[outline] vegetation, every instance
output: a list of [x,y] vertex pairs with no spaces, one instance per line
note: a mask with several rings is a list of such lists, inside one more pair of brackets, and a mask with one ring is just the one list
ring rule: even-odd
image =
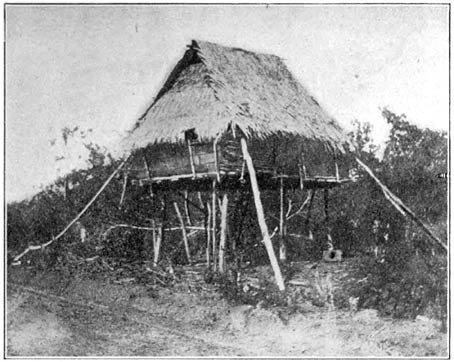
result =
[[[348,293],[359,298],[359,307],[377,309],[384,314],[396,317],[415,317],[419,314],[428,313],[445,320],[446,314],[447,279],[446,255],[441,252],[426,237],[391,206],[375,183],[358,169],[359,181],[330,192],[330,217],[325,219],[323,201],[319,192],[315,198],[311,219],[303,223],[295,217],[287,228],[314,232],[314,240],[302,243],[289,238],[289,257],[319,260],[322,250],[326,249],[326,234],[330,232],[336,248],[342,249],[345,257],[354,257],[358,259],[357,278],[363,282],[350,286]],[[371,125],[356,122],[351,137],[356,147],[355,155],[371,167],[380,179],[420,217],[425,220],[443,241],[447,241],[447,191],[446,178],[436,177],[447,171],[447,133],[417,128],[407,120],[405,115],[397,115],[385,108],[382,114],[392,128],[381,159],[378,154],[380,149],[371,141]],[[42,251],[29,253],[25,259],[32,263],[45,259],[48,266],[64,259],[67,246],[75,243],[88,252],[133,259],[149,258],[147,242],[150,232],[137,229],[111,227],[119,224],[150,225],[150,218],[159,219],[163,211],[160,203],[144,188],[129,186],[123,204],[119,204],[124,179],[120,176],[111,183],[83,217],[77,227],[73,227],[61,240]],[[48,241],[60,232],[87,203],[119,163],[94,145],[87,145],[89,152],[88,169],[74,171],[49,186],[29,200],[7,204],[7,239],[9,260],[28,246]],[[267,257],[260,243],[260,233],[251,218],[254,214],[252,204],[243,208],[244,230],[237,254],[241,254],[243,261],[258,264],[267,263]],[[163,243],[163,255],[172,262],[186,262],[179,234],[176,242]],[[277,214],[275,195],[264,193],[265,208]],[[221,279],[226,291],[236,294],[234,279]],[[204,255],[204,242],[202,238],[191,246],[195,254]],[[88,241],[84,246],[78,243],[80,227],[87,229]],[[65,143],[75,132],[64,130],[63,136]],[[194,211],[193,217],[202,220],[204,214]],[[284,299],[273,294],[271,298]],[[168,222],[177,224],[177,219]]]

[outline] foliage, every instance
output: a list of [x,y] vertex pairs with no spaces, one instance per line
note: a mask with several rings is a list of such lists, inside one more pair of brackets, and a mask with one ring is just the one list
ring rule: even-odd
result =
[[[353,292],[360,298],[360,306],[379,309],[382,313],[398,317],[413,317],[435,308],[434,315],[444,320],[446,316],[447,257],[433,245],[428,237],[397,213],[385,199],[380,190],[365,177],[358,186],[360,194],[350,202],[349,209],[353,206],[356,199],[356,207],[351,212],[345,211],[347,219],[353,219],[357,227],[353,232],[364,251],[357,254],[361,257],[357,277],[365,281]],[[446,171],[447,149],[446,133],[419,128],[409,122],[403,114],[399,116],[385,108],[383,115],[391,126],[391,132],[385,148],[383,160],[379,161],[373,153],[362,151],[360,158],[367,157],[377,172],[377,176],[421,218],[437,229],[439,237],[446,241],[447,194],[445,181],[435,176]],[[341,192],[339,201],[346,201]],[[363,192],[366,185],[367,193]],[[359,142],[363,145],[367,142]]]
[[[379,309],[382,313],[398,317],[411,317],[432,309],[441,319],[446,313],[446,256],[435,249],[426,236],[405,220],[389,203],[373,180],[359,169],[355,169],[360,180],[329,192],[329,216],[325,215],[323,192],[315,193],[310,219],[307,214],[293,218],[288,224],[288,231],[305,236],[288,240],[290,258],[319,260],[327,245],[327,234],[331,235],[335,248],[342,249],[345,258],[355,256],[360,260],[356,277],[363,281],[351,290],[352,295],[360,296],[360,306]],[[347,156],[346,162],[354,166],[354,157],[360,157],[388,187],[446,242],[447,236],[447,193],[446,180],[435,176],[447,171],[447,133],[418,128],[409,122],[406,117],[384,109],[382,113],[392,129],[381,160],[378,155],[379,150],[371,138],[372,125],[355,122],[351,139],[356,148],[355,154]],[[7,205],[7,232],[8,254],[13,255],[31,244],[46,242],[59,233],[84,207],[118,165],[104,150],[89,142],[85,147],[90,152],[86,170],[76,170],[59,179],[29,200]],[[120,208],[119,203],[124,179],[120,176],[113,180],[79,222],[86,229],[91,243],[102,248],[102,254],[132,259],[147,258],[147,231],[119,228],[106,232],[113,224],[150,225],[150,218],[160,222],[164,211],[158,198],[151,196],[149,190],[129,184],[124,202]],[[258,265],[268,263],[268,257],[261,243],[261,234],[257,226],[253,202],[231,196],[231,205],[240,204],[238,216],[233,214],[229,234],[237,243],[235,251],[237,262]],[[218,283],[228,298],[245,302],[262,302],[272,305],[288,305],[289,295],[279,295],[269,279],[261,281],[264,292],[259,291],[254,300],[247,300],[251,293],[244,293],[229,279],[219,278]],[[59,246],[40,253],[47,266],[64,257],[65,246],[77,241],[79,229],[75,226],[58,242]],[[162,244],[163,254],[173,263],[185,263],[186,258],[181,243],[181,235],[167,233],[168,241]],[[271,233],[280,221],[271,215],[279,215],[278,195],[274,192],[262,192],[262,199],[267,213],[267,223]],[[204,252],[204,239],[191,243],[192,251],[201,256]],[[63,129],[63,138],[65,145],[78,129]],[[296,192],[290,195],[300,206],[307,195]],[[166,211],[170,225],[179,224],[170,209]],[[167,204],[182,200],[175,195]],[[202,213],[196,211],[195,218],[203,220]],[[295,300],[303,296],[290,296],[290,300]],[[31,263],[40,258],[30,256]],[[314,238],[308,238],[310,230]],[[201,196],[208,201],[207,195]]]

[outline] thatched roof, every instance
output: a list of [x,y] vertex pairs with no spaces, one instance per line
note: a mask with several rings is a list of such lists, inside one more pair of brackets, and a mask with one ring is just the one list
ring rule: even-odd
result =
[[154,143],[183,141],[184,131],[193,128],[201,138],[212,139],[232,126],[237,126],[248,136],[265,137],[272,134],[296,134],[311,140],[319,140],[331,148],[343,150],[343,144],[348,141],[347,136],[338,123],[323,110],[318,103],[292,75],[279,57],[273,55],[261,54],[202,41],[194,41],[174,69],[151,105],[129,133],[124,141],[127,148],[141,148]]

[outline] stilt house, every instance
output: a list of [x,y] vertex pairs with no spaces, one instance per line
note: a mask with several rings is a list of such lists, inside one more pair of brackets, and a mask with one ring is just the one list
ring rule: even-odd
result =
[[282,60],[274,55],[256,53],[241,49],[227,47],[204,41],[192,41],[181,60],[176,65],[152,103],[124,140],[124,146],[132,152],[128,169],[128,177],[132,182],[151,187],[152,192],[175,190],[220,192],[227,190],[249,187],[253,189],[259,222],[271,262],[275,265],[274,255],[264,219],[259,190],[297,188],[305,189],[322,188],[326,189],[338,185],[347,180],[341,178],[336,161],[344,152],[349,141],[347,135],[336,121],[325,112],[317,101],[291,74]]

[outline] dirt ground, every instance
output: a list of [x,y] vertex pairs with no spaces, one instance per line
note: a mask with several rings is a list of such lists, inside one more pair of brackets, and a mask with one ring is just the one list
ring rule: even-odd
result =
[[[25,267],[13,267],[8,272],[7,307],[7,356],[194,356],[329,357],[426,357],[447,357],[447,335],[440,332],[439,322],[423,317],[412,320],[395,320],[379,317],[375,310],[343,310],[319,307],[309,304],[297,313],[282,315],[276,309],[255,305],[230,305],[213,285],[194,281],[198,274],[189,270],[171,287],[151,285],[129,278],[113,280],[101,273],[96,278],[76,275],[64,279],[58,272],[35,273]],[[299,279],[314,284],[314,277],[335,272],[338,266],[319,266],[316,273],[310,267],[306,268],[306,277],[300,273]]]

